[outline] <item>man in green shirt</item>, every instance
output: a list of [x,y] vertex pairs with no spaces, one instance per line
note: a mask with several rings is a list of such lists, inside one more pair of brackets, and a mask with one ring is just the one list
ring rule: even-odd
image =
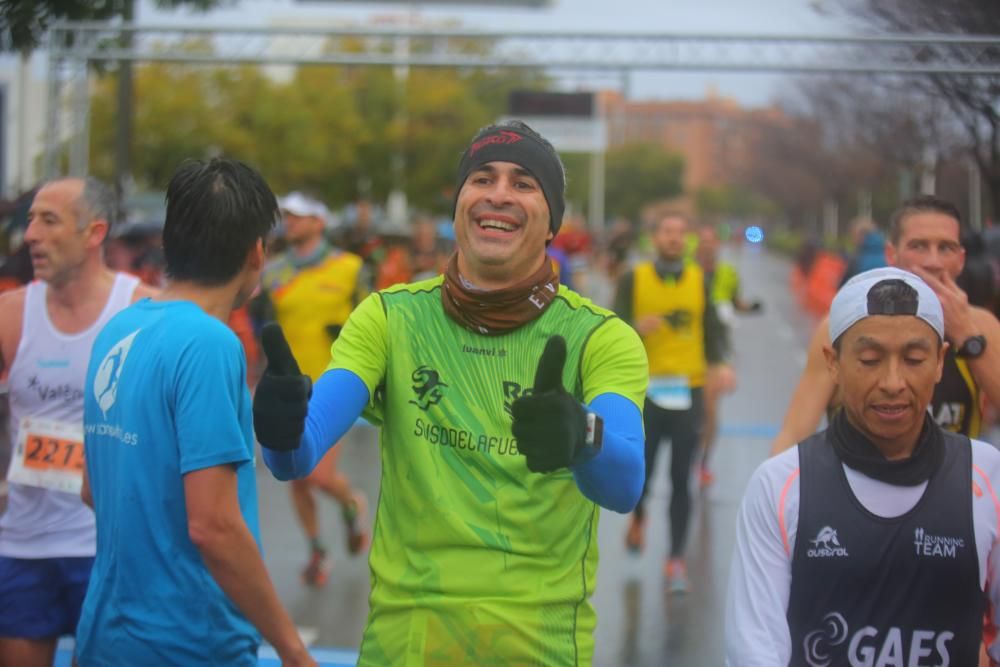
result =
[[276,327],[266,329],[264,345],[270,362],[255,395],[255,426],[266,464],[280,480],[303,477],[360,414],[380,425],[382,480],[370,558],[372,593],[358,665],[591,665],[596,614],[589,601],[596,580],[598,507],[629,513],[639,497],[644,479],[641,408],[648,377],[646,355],[637,334],[616,316],[560,285],[545,249],[560,228],[566,175],[550,143],[518,120],[480,130],[459,163],[454,221],[458,249],[443,276],[371,294],[352,314],[332,348],[330,366],[310,390]]

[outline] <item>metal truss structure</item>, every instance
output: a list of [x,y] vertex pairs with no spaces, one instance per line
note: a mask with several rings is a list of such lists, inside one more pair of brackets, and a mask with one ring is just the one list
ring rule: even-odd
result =
[[[70,137],[70,173],[86,172],[89,114],[89,69],[94,63],[139,62],[168,62],[201,65],[251,64],[383,66],[397,67],[532,68],[557,73],[589,71],[606,75],[617,73],[627,82],[629,73],[645,71],[725,71],[730,72],[942,74],[1000,77],[1000,36],[944,35],[807,36],[803,35],[727,35],[717,34],[512,32],[457,29],[371,28],[225,28],[129,25],[87,22],[58,24],[51,30],[49,41],[50,72],[47,111],[50,131],[46,143],[46,174],[55,174],[60,137]],[[68,111],[68,123],[61,116]]]

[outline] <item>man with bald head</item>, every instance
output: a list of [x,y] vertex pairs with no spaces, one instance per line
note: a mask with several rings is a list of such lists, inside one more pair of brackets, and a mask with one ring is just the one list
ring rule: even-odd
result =
[[114,199],[108,187],[93,178],[65,178],[44,184],[30,206],[24,240],[30,252],[35,282],[0,296],[0,373],[8,380],[10,407],[9,429],[14,447],[9,474],[8,510],[0,519],[0,657],[0,665],[39,666],[52,664],[58,636],[74,633],[95,552],[94,514],[81,502],[84,380],[93,339],[111,316],[137,298],[151,294],[135,278],[112,272],[104,264],[103,246],[110,229]]

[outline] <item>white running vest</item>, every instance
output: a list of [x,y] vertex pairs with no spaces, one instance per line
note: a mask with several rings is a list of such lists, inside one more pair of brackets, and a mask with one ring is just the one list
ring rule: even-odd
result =
[[[129,305],[139,279],[118,273],[108,300],[98,319],[85,331],[68,335],[57,330],[49,318],[46,302],[47,285],[40,281],[31,282],[26,289],[22,330],[20,340],[8,378],[10,409],[9,433],[15,449],[21,417],[32,416],[68,423],[82,424],[84,384],[91,351],[96,336],[112,316]],[[27,559],[94,556],[96,549],[95,519],[93,513],[81,500],[78,494],[50,490],[11,482],[9,486],[7,511],[0,519],[0,556]]]

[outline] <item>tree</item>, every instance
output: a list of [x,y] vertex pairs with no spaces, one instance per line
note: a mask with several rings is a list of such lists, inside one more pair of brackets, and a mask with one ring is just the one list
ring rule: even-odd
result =
[[668,152],[659,146],[651,144],[630,144],[607,151],[606,160],[606,209],[609,217],[623,216],[636,221],[642,206],[652,202],[673,197],[681,193],[684,164],[683,157]]
[[[157,63],[136,67],[135,177],[140,186],[161,190],[180,161],[186,158],[225,154],[257,165],[277,192],[301,189],[323,198],[331,207],[345,204],[362,195],[383,201],[393,186],[390,169],[393,148],[400,145],[407,155],[406,191],[412,205],[435,212],[450,213],[457,161],[473,132],[504,114],[507,89],[535,80],[534,75],[505,72],[462,72],[454,69],[412,70],[406,90],[406,120],[400,123],[396,83],[389,68],[306,66],[297,68],[288,80],[274,80],[256,66],[191,67],[186,65]],[[99,81],[92,99],[91,162],[95,176],[112,174],[115,122],[115,83],[108,79]],[[364,192],[359,191],[359,183],[368,183]]]
[[[99,2],[84,0],[0,0],[0,50],[18,50],[24,58],[36,48],[53,21],[60,20],[106,20],[118,18],[129,24],[134,20],[136,0],[106,0]],[[125,184],[131,173],[133,110],[132,62],[127,60],[118,63],[118,114],[114,157],[114,185],[120,202],[124,198]],[[188,7],[204,11],[235,0],[154,0],[157,7],[170,8]],[[131,43],[131,33],[122,33],[121,46],[127,48]]]
[[758,116],[747,127],[748,150],[754,159],[746,161],[747,167],[735,175],[736,184],[754,192],[772,202],[777,206],[786,222],[795,227],[805,228],[812,222],[827,196],[826,177],[828,170],[828,157],[823,145],[821,129],[814,121],[802,116],[781,115],[775,116]]
[[[988,198],[994,216],[1000,215],[1000,77],[993,75],[930,73],[907,79],[915,93],[944,102],[964,135],[964,143],[978,165],[987,187]],[[994,0],[951,0],[947,3],[936,0],[841,0],[841,6],[854,16],[879,30],[903,33],[951,33],[965,35],[995,35],[1000,33],[1000,4]],[[1000,60],[1000,43],[982,50],[979,62],[997,65]],[[913,55],[919,59],[934,55],[918,51]]]
[[700,218],[707,219],[715,222],[724,217],[734,217],[743,219],[774,215],[776,207],[764,197],[744,187],[729,185],[702,188],[695,193],[695,204]]
[[[51,24],[59,20],[69,20],[73,21],[92,20],[100,21],[122,16],[127,12],[127,6],[135,0],[106,0],[100,3],[89,0],[0,0],[0,51],[30,52],[37,48]],[[228,0],[154,0],[157,6],[163,8],[189,7],[200,10],[207,10],[225,3]]]

